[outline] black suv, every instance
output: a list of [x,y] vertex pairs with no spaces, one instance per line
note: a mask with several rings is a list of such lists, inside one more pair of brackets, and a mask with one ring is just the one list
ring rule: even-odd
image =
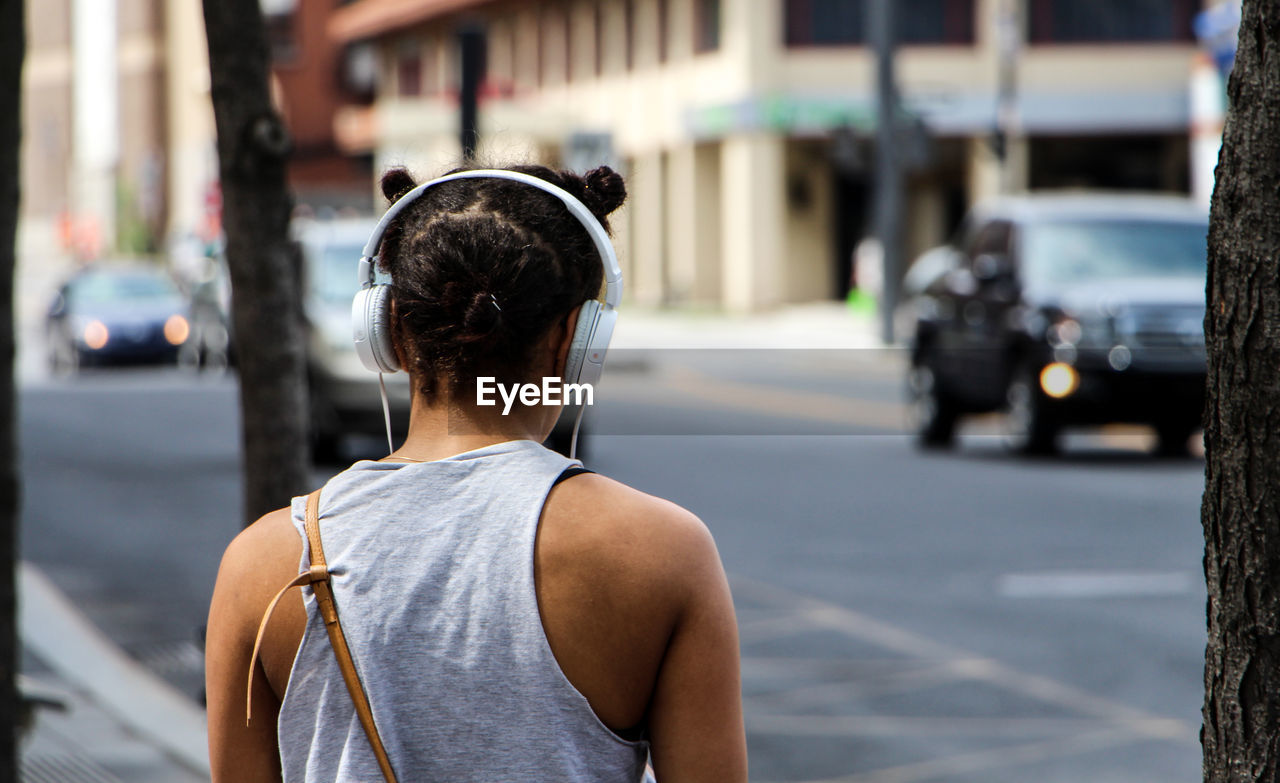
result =
[[936,448],[951,444],[960,415],[1006,409],[1006,442],[1023,453],[1052,453],[1064,426],[1128,422],[1153,425],[1162,453],[1185,454],[1189,438],[1200,427],[1206,373],[1204,337],[1207,214],[1188,200],[1174,197],[1073,194],[1012,197],[980,206],[969,215],[959,234],[955,267],[935,279],[919,298],[907,389],[920,444]]

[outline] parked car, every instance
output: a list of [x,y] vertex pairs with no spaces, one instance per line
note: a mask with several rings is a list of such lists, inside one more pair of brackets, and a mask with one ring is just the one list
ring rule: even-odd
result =
[[1189,437],[1200,427],[1206,371],[1204,340],[1207,214],[1187,199],[1159,196],[1078,194],[1011,197],[982,205],[970,213],[959,236],[957,266],[931,283],[919,299],[908,386],[919,443],[935,447],[950,445],[960,416],[1005,409],[1007,444],[1023,453],[1047,453],[1056,449],[1060,430],[1071,425],[1129,422],[1153,425],[1161,452],[1185,454]]
[[[357,286],[357,263],[377,221],[371,218],[348,218],[322,221],[297,221],[293,228],[302,253],[303,306],[307,333],[307,359],[313,453],[319,461],[340,458],[342,442],[348,434],[359,433],[385,439],[385,427],[378,376],[365,368],[357,356],[352,338],[351,305]],[[396,438],[402,438],[406,430],[411,397],[408,377],[404,372],[384,376]]]
[[[356,354],[352,340],[351,309],[353,297],[357,290],[357,263],[377,221],[372,218],[347,218],[330,220],[298,221],[293,232],[300,245],[303,259],[303,305],[308,334],[308,380],[311,398],[313,454],[322,461],[340,458],[342,443],[347,435],[357,433],[385,439],[385,424],[377,375],[364,367]],[[407,372],[384,375],[396,443],[403,439],[408,423],[411,393]],[[566,407],[546,445],[566,453],[576,408]]]
[[49,367],[55,374],[70,374],[87,365],[174,362],[190,334],[189,304],[170,275],[160,268],[137,263],[104,263],[82,269],[60,286],[48,310],[46,320],[46,340]]

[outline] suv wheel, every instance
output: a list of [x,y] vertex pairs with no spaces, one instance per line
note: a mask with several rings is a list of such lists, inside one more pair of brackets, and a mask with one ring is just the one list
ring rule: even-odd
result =
[[912,366],[907,378],[910,424],[920,446],[927,448],[945,448],[953,445],[958,415],[958,409],[954,401],[939,388],[934,371],[927,365],[927,358],[922,357],[919,363]]
[[1015,372],[1008,387],[1006,395],[1008,409],[1005,418],[1004,442],[1010,450],[1021,454],[1036,455],[1052,454],[1057,451],[1060,425],[1046,409],[1046,399],[1039,387],[1037,375],[1031,367],[1025,366]]

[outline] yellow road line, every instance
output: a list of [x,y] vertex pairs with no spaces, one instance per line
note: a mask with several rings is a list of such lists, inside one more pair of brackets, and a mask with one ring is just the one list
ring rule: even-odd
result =
[[895,432],[905,432],[907,406],[903,403],[864,400],[838,395],[792,390],[769,386],[721,380],[701,372],[685,368],[672,368],[658,375],[648,377],[643,381],[609,385],[607,393],[613,397],[636,399],[649,403],[666,404],[670,402],[655,398],[655,392],[678,394],[681,401],[708,409],[730,409],[767,414],[774,417],[885,429]]

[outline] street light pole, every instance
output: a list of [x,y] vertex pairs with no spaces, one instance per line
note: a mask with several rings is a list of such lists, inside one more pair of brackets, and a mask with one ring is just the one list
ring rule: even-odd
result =
[[902,157],[899,153],[897,135],[899,106],[894,69],[895,24],[893,0],[873,0],[869,5],[869,27],[875,44],[877,67],[877,121],[874,202],[875,234],[881,245],[883,262],[882,294],[880,304],[882,341],[887,345],[894,343],[894,314],[899,296],[903,249],[904,186],[903,182]]

